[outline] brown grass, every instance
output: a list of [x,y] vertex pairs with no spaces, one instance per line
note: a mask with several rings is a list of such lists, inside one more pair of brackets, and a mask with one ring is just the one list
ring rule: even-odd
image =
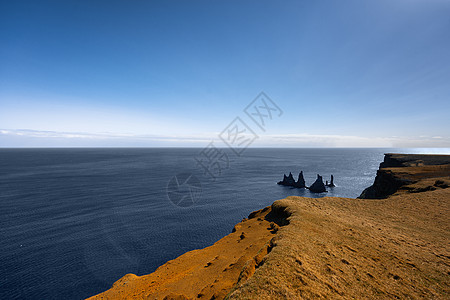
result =
[[385,200],[359,200],[339,198],[324,198],[318,199],[291,197],[275,202],[274,205],[285,207],[292,214],[289,218],[290,225],[281,229],[274,242],[275,247],[265,258],[264,263],[248,281],[235,287],[228,299],[292,299],[324,297],[336,299],[361,298],[369,299],[422,298],[447,299],[450,295],[449,275],[450,270],[449,223],[449,188],[423,193],[398,195]]

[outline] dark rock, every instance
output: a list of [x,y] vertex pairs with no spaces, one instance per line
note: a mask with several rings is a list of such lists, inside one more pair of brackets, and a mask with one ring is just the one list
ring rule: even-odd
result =
[[423,192],[436,190],[436,187],[432,186],[425,186],[427,187],[423,187],[415,188],[408,191],[411,193],[419,193]]
[[287,179],[287,177],[284,173],[283,178],[283,180],[276,183],[279,185],[286,185]]
[[413,183],[413,182],[406,179],[400,178],[394,175],[392,171],[388,169],[379,169],[378,171],[373,185],[365,189],[358,198],[363,199],[382,199],[386,198],[390,195],[394,194],[399,188],[405,185]]
[[303,172],[301,171],[299,174],[297,182],[294,183],[294,187],[299,188],[305,188],[306,186],[305,181],[303,176]]
[[276,184],[287,186],[293,186],[295,185],[295,181],[291,172],[290,171],[289,176],[284,175],[283,181],[280,181]]
[[319,193],[326,192],[325,184],[324,186],[322,175],[321,177],[318,173],[316,181],[309,187],[309,190],[314,193]]
[[326,183],[325,185],[329,187],[335,187],[334,180],[334,178],[332,174],[331,176],[331,180],[329,184],[327,180]]
[[436,180],[434,184],[435,187],[443,188],[444,189],[449,187],[449,185],[442,180]]
[[293,186],[295,183],[295,179],[294,179],[292,174],[290,171],[288,178],[287,176],[288,185]]

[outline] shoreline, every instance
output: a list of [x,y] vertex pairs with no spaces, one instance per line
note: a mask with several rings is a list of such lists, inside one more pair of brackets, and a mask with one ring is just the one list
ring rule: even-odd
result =
[[153,273],[142,276],[128,274],[116,281],[110,289],[89,299],[244,299],[309,298],[313,297],[354,298],[431,297],[436,298],[449,296],[450,254],[448,233],[450,229],[448,218],[450,214],[450,155],[420,155],[386,154],[384,162],[380,164],[374,184],[363,192],[360,197],[369,199],[357,199],[333,197],[311,198],[291,196],[274,202],[271,206],[251,213],[248,218],[235,225],[233,232],[206,248],[190,251],[162,265]]

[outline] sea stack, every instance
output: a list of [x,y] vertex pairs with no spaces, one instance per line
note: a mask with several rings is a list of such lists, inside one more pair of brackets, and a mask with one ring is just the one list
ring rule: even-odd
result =
[[276,183],[279,185],[284,185],[287,180],[287,177],[284,173],[283,178],[283,180]]
[[288,184],[288,185],[293,186],[295,183],[295,179],[294,179],[292,174],[290,171],[288,178],[287,176]]
[[306,186],[305,181],[303,176],[303,172],[301,171],[299,174],[297,182],[294,185],[294,187],[299,188],[305,188]]
[[325,184],[323,182],[322,175],[321,177],[318,173],[316,181],[309,187],[309,190],[314,193],[319,193],[326,192]]
[[278,182],[277,184],[287,186],[294,186],[295,184],[295,179],[294,179],[292,174],[290,171],[289,176],[284,175],[283,181]]
[[331,187],[335,187],[334,180],[334,178],[332,174],[331,176],[331,180],[329,184],[328,185],[328,181],[326,182],[326,186]]

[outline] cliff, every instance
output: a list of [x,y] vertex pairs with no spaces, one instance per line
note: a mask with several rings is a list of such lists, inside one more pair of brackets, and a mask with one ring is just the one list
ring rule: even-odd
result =
[[380,171],[391,174],[375,181],[380,191],[392,193],[386,199],[376,200],[327,197],[319,198],[290,197],[274,202],[271,206],[250,214],[248,218],[236,225],[231,233],[211,246],[204,249],[191,251],[159,267],[154,273],[140,277],[128,274],[114,284],[110,289],[90,299],[305,299],[314,298],[350,299],[380,299],[407,298],[448,299],[450,295],[450,239],[448,233],[450,229],[450,189],[446,188],[450,183],[450,174],[447,162],[450,156],[416,157],[387,154]]
[[385,154],[384,161],[381,163],[373,185],[365,189],[358,198],[365,199],[383,199],[395,193],[410,192],[418,192],[428,190],[433,190],[440,187],[440,182],[438,178],[434,181],[431,179],[448,176],[450,173],[450,156],[444,155],[424,155]]

